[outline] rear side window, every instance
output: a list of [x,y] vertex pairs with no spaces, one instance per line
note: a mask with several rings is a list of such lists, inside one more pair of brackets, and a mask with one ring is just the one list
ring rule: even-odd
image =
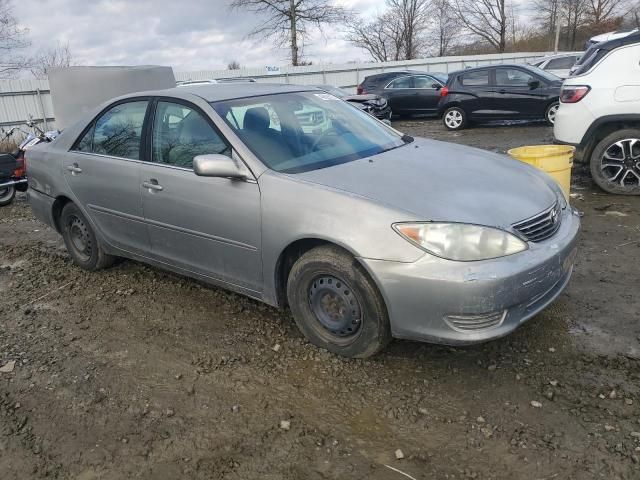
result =
[[394,89],[411,88],[411,78],[409,77],[402,77],[394,80],[387,86],[387,88]]
[[413,88],[428,89],[435,89],[434,85],[440,85],[440,83],[434,79],[428,76],[417,76],[413,77],[414,83]]
[[575,64],[576,57],[565,57],[559,58],[551,59],[545,67],[545,70],[562,69],[569,69]]
[[136,160],[140,160],[140,152],[142,129],[148,103],[146,100],[119,104],[112,107],[104,113],[94,122],[89,130],[78,140],[74,149],[78,151],[94,153]]
[[479,70],[481,71],[476,71],[465,73],[459,77],[460,83],[465,86],[489,86],[489,70]]

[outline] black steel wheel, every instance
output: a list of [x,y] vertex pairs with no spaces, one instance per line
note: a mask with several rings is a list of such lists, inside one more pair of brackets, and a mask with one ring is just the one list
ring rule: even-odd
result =
[[305,337],[315,345],[345,357],[362,358],[372,356],[385,347],[391,339],[391,335],[386,306],[375,284],[357,260],[340,248],[328,245],[315,248],[302,255],[294,264],[289,274],[287,285],[287,299],[297,325]]
[[598,143],[591,154],[590,165],[592,176],[598,186],[609,193],[631,195],[640,195],[640,129],[625,129],[610,134]]
[[107,267],[113,263],[114,259],[112,256],[105,253],[96,236],[90,223],[77,206],[72,203],[68,203],[63,208],[59,219],[59,223],[64,241],[67,249],[74,263],[83,268],[89,270],[96,270]]

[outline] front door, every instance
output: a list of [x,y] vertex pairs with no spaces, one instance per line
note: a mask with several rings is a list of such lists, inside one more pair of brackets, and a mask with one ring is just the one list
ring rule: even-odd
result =
[[153,256],[159,260],[257,293],[261,291],[262,271],[260,244],[261,236],[260,193],[258,185],[254,180],[245,181],[222,178],[198,177],[192,170],[193,158],[198,155],[219,153],[232,156],[232,149],[205,114],[192,104],[162,100],[157,102],[151,122],[150,157],[141,167],[141,194],[145,219],[148,228]]
[[523,70],[516,68],[512,68],[500,67],[495,69],[496,110],[500,110],[505,118],[535,118],[543,116],[546,105],[545,101],[546,97],[544,91],[545,83],[537,77]]
[[147,231],[144,221],[140,196],[140,164],[143,124],[149,101],[144,99],[118,103],[99,116],[86,130],[63,160],[63,172],[66,180],[79,205],[91,219],[106,242],[114,246],[134,253],[147,254],[150,247]]

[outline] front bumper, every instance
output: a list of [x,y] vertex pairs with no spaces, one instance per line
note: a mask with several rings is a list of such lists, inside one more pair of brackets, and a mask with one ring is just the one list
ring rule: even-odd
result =
[[[539,243],[530,243],[527,251],[501,258],[476,262],[458,262],[446,260],[427,254],[414,263],[406,263],[367,259],[359,259],[374,278],[386,302],[393,337],[453,345],[480,343],[507,335],[555,300],[567,284],[571,275],[580,225],[579,216],[567,207],[563,212],[562,224],[554,237]],[[462,328],[451,318],[466,322],[477,317],[478,321],[472,329]],[[485,323],[491,326],[477,328]]]

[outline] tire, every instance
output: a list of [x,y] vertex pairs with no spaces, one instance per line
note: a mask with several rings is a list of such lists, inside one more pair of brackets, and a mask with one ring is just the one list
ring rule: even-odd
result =
[[386,307],[377,287],[362,266],[349,254],[334,246],[321,246],[308,251],[297,260],[290,271],[287,283],[287,298],[295,321],[302,334],[313,344],[339,355],[352,358],[366,358],[374,355],[383,349],[392,339]]
[[627,195],[640,195],[640,129],[624,129],[615,132],[602,139],[595,147],[591,154],[590,161],[590,168],[592,177],[598,186],[608,193]]
[[8,205],[13,201],[15,197],[16,191],[15,185],[11,185],[9,186],[0,188],[0,207]]
[[558,101],[555,101],[548,105],[545,111],[545,119],[548,125],[553,126],[555,122],[555,116],[560,105]]
[[446,128],[451,131],[460,130],[467,126],[467,117],[466,113],[462,108],[458,107],[450,107],[445,110],[443,117],[443,123]]
[[60,216],[59,223],[64,241],[67,249],[74,263],[81,268],[92,271],[103,269],[111,265],[115,259],[114,257],[105,253],[104,250],[96,236],[90,223],[75,204],[71,203],[67,203],[63,208]]

